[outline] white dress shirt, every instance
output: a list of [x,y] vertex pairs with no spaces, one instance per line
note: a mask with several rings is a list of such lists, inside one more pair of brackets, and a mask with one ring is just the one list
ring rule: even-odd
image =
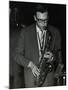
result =
[[[39,62],[41,58],[41,50],[40,43],[42,39],[43,33],[44,35],[44,46],[45,44],[46,34],[47,30],[40,31],[42,30],[36,25],[37,38],[38,43],[39,55]],[[40,38],[40,42],[39,40]]]

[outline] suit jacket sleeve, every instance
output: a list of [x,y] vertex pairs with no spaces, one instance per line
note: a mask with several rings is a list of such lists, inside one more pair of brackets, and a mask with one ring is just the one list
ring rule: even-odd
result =
[[61,42],[61,36],[58,30],[55,34],[55,49],[59,50],[58,51],[59,59],[59,63],[62,63],[62,55]]
[[25,33],[23,29],[22,31],[19,38],[17,46],[14,53],[14,59],[16,62],[22,66],[27,67],[27,66],[29,62],[29,60],[27,58],[26,59],[24,55],[25,51],[25,39],[24,41],[25,37],[24,39]]
[[61,42],[61,37],[59,32],[57,31],[55,34],[55,47],[58,51],[58,65],[56,69],[56,73],[61,73],[62,69],[63,69],[62,56],[62,55]]

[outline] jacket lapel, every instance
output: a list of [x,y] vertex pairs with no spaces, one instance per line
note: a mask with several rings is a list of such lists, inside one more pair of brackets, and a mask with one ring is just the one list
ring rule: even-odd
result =
[[54,44],[55,38],[52,30],[51,30],[50,26],[48,26],[48,30],[51,34],[51,39],[50,50],[53,50],[54,48]]
[[39,61],[39,52],[38,45],[37,36],[36,29],[36,25],[34,25],[31,32],[31,44],[32,46],[30,47],[33,47],[33,57],[35,58],[33,58],[36,63],[40,62]]

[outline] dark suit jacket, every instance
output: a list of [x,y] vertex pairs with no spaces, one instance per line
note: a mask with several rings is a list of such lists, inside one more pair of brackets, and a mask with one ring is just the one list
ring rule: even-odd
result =
[[[38,45],[36,31],[36,25],[34,24],[21,31],[21,33],[18,44],[15,51],[14,58],[16,62],[22,66],[24,66],[24,67],[27,73],[28,68],[27,67],[27,66],[29,62],[30,61],[31,61],[35,64],[38,65],[39,63],[39,54]],[[59,31],[54,27],[50,25],[49,24],[48,29],[51,33],[52,35],[52,42],[51,49],[55,49],[53,48],[57,49],[60,49],[61,47],[61,41]],[[61,59],[59,59],[59,64],[61,61]]]

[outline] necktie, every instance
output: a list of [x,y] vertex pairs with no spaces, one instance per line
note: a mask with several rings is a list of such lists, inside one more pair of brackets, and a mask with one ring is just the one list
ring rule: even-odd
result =
[[45,31],[41,32],[41,33],[40,37],[38,32],[37,34],[38,36],[39,48],[39,62],[41,59],[41,57],[43,54],[45,46],[45,44],[46,32]]
[[44,32],[42,32],[41,39],[41,46],[40,44],[41,47],[41,51],[44,47]]
[[44,37],[45,39],[45,33],[43,31],[41,34],[40,46],[40,54],[39,61],[40,61],[44,51],[44,45],[45,47],[44,43],[45,45],[44,39],[45,41]]

